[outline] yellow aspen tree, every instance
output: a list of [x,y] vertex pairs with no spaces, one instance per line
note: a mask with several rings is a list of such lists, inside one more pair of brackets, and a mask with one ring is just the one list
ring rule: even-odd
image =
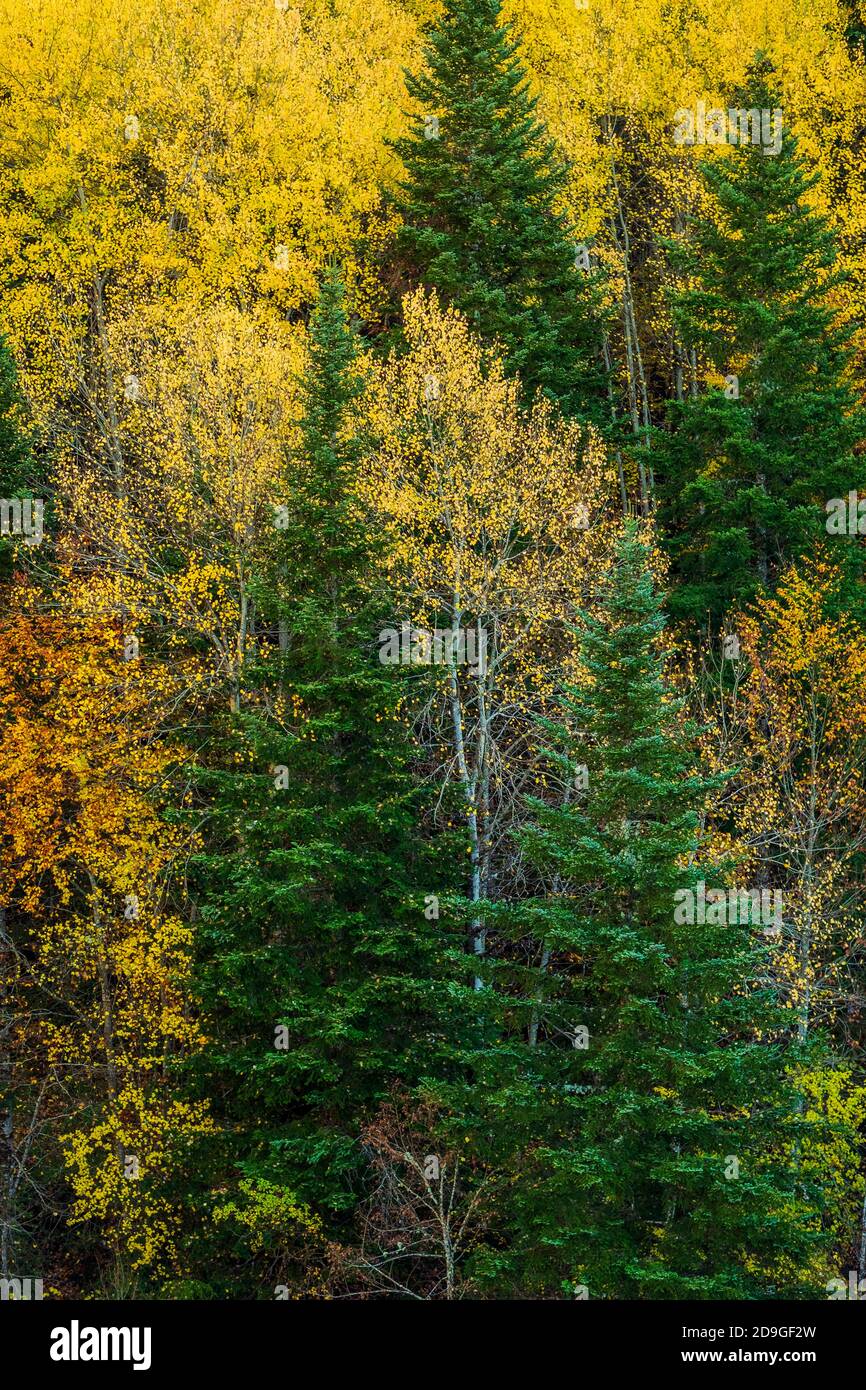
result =
[[0,837],[3,861],[4,985],[15,1019],[15,1090],[27,1111],[31,1096],[39,1100],[40,1118],[63,1153],[73,1197],[67,1220],[86,1224],[111,1252],[120,1289],[138,1268],[158,1277],[178,1266],[181,1215],[166,1191],[183,1166],[192,1137],[212,1130],[205,1106],[175,1099],[171,1077],[175,1062],[205,1042],[190,1008],[191,929],[173,907],[169,888],[182,841],[159,817],[159,798],[179,754],[159,737],[159,716],[167,690],[150,690],[145,654],[128,648],[117,622],[48,609],[34,590],[25,588],[17,604],[9,604],[0,630],[1,668]]
[[[505,377],[497,357],[479,345],[460,316],[418,290],[403,303],[408,352],[370,366],[369,427],[379,441],[368,479],[369,497],[388,533],[394,584],[405,597],[405,610],[394,614],[395,630],[403,629],[417,653],[409,658],[430,667],[432,682],[416,718],[438,775],[459,789],[466,824],[470,895],[473,902],[501,895],[500,879],[514,853],[508,833],[523,815],[523,795],[543,788],[545,773],[538,754],[535,716],[544,713],[574,652],[568,626],[610,543],[611,523],[608,505],[614,483],[601,441],[559,418],[543,399],[528,414],[520,409],[517,384]],[[485,934],[480,907],[470,924],[474,950],[484,954]],[[440,661],[424,645],[439,633],[443,654]]]
[[280,493],[281,458],[292,429],[294,376],[304,354],[300,335],[228,307],[218,307],[154,333],[147,320],[126,321],[111,338],[118,359],[134,387],[119,416],[118,434],[127,466],[123,496],[116,497],[111,480],[89,457],[72,456],[58,466],[56,475],[63,544],[75,548],[76,562],[115,586],[112,603],[155,629],[191,700],[210,699],[239,708],[241,672],[254,634],[255,616],[251,579],[256,555],[277,526],[286,500]]
[[711,765],[736,769],[709,817],[710,837],[739,860],[739,877],[751,886],[777,889],[782,895],[781,923],[773,928],[771,981],[791,1012],[791,1031],[805,1041],[815,1027],[825,1027],[855,1048],[861,1046],[863,1001],[857,970],[866,948],[863,926],[864,894],[857,862],[866,844],[866,650],[858,627],[838,610],[839,572],[825,556],[819,556],[788,571],[775,597],[762,598],[749,612],[733,617],[727,643],[731,653],[713,699],[703,708],[708,717],[704,745]]

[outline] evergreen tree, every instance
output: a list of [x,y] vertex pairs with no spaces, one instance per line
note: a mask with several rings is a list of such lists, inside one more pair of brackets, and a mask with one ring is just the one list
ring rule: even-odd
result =
[[816,1210],[791,1158],[801,1126],[779,1045],[781,1019],[771,999],[751,984],[770,948],[754,925],[711,921],[712,916],[747,916],[710,904],[701,923],[699,883],[705,871],[695,862],[697,809],[709,785],[694,773],[678,701],[666,685],[658,641],[664,622],[648,564],[648,550],[632,523],[624,533],[595,618],[584,616],[583,662],[587,680],[567,703],[567,726],[552,726],[554,761],[571,793],[556,807],[539,799],[523,847],[552,890],[509,910],[512,932],[537,941],[543,967],[528,973],[524,1007],[525,1038],[477,1062],[483,1105],[475,1111],[469,1137],[491,1163],[517,1169],[507,1216],[508,1241],[479,1260],[479,1273],[501,1291],[565,1297],[584,1285],[592,1298],[760,1298],[809,1291],[809,1252],[820,1239]]
[[845,38],[850,52],[854,57],[866,56],[866,20],[859,0],[841,0],[840,8],[843,21]]
[[451,938],[427,898],[447,886],[450,854],[420,833],[425,803],[410,765],[406,671],[382,663],[377,640],[391,600],[381,587],[381,545],[359,500],[356,482],[364,452],[351,420],[359,387],[354,336],[347,324],[339,275],[327,274],[310,330],[310,366],[303,387],[302,443],[291,476],[291,495],[261,589],[260,603],[282,632],[248,676],[247,706],[233,730],[238,762],[208,775],[214,803],[205,851],[193,866],[204,961],[199,986],[215,1040],[200,1062],[211,1073],[202,1079],[230,1136],[231,1158],[246,1177],[275,1183],[320,1208],[350,1208],[361,1158],[355,1141],[361,1124],[394,1083],[412,1087],[431,1069],[447,1066],[447,1058],[472,1015],[472,994],[458,930]]
[[[717,627],[730,604],[747,602],[761,586],[771,586],[782,568],[825,533],[825,505],[863,482],[863,471],[851,451],[864,428],[846,372],[850,362],[849,331],[838,322],[831,294],[840,281],[832,235],[822,215],[808,207],[807,196],[818,176],[807,174],[794,137],[783,125],[780,148],[774,153],[772,124],[769,143],[740,143],[700,168],[718,209],[715,216],[697,219],[687,240],[673,254],[687,281],[673,306],[683,341],[728,382],[670,406],[666,432],[653,441],[653,463],[659,486],[660,516],[675,580],[670,607],[677,616]],[[734,98],[734,108],[781,113],[779,100],[761,63],[757,64],[747,90]]]
[[500,22],[500,0],[448,0],[427,44],[426,71],[406,78],[408,91],[422,107],[410,135],[394,143],[406,170],[396,202],[403,221],[397,249],[421,280],[462,311],[476,332],[503,343],[507,368],[520,376],[529,397],[540,387],[570,415],[606,419],[595,273],[560,209],[565,173],[536,114],[536,99],[530,95],[511,26]]
[[[0,336],[0,496],[6,500],[31,498],[33,463],[30,440],[24,422],[25,414],[14,361],[5,339]],[[3,536],[0,540],[0,580],[7,580],[11,574],[13,541]]]

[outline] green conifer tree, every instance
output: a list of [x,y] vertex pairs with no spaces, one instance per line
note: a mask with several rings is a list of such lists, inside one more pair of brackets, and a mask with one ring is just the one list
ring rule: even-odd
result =
[[[674,302],[675,315],[684,344],[697,349],[700,361],[726,378],[726,383],[670,405],[666,431],[653,440],[653,463],[658,486],[663,539],[673,560],[672,612],[678,617],[717,628],[730,605],[749,601],[761,587],[772,586],[781,569],[825,534],[825,505],[863,483],[863,469],[851,452],[865,425],[849,378],[849,331],[840,324],[831,297],[840,280],[832,234],[820,213],[809,207],[808,194],[818,176],[807,172],[764,63],[757,62],[746,91],[736,94],[731,109],[768,113],[760,142],[737,143],[700,167],[717,209],[715,215],[696,219],[686,240],[673,253],[687,283]],[[776,111],[782,122],[781,140],[776,150]]]
[[428,41],[425,72],[406,78],[408,91],[422,107],[410,134],[394,143],[406,171],[395,202],[403,220],[397,250],[421,280],[462,311],[476,332],[503,343],[508,370],[519,374],[529,397],[541,388],[572,416],[607,419],[595,272],[589,269],[589,257],[560,210],[565,173],[537,116],[511,27],[500,20],[500,0],[447,0]]
[[356,1141],[360,1126],[393,1085],[414,1086],[429,1072],[444,1068],[472,1018],[473,998],[460,929],[449,932],[435,899],[446,896],[454,847],[422,832],[426,800],[412,771],[406,700],[411,671],[382,662],[379,638],[393,599],[382,588],[381,543],[360,500],[357,479],[365,454],[352,417],[359,386],[354,335],[347,323],[340,275],[328,272],[311,325],[309,370],[303,385],[302,441],[292,469],[290,498],[279,522],[258,603],[281,633],[248,672],[245,704],[231,736],[235,753],[204,778],[213,803],[203,851],[192,866],[202,952],[200,987],[214,1042],[197,1062],[228,1137],[229,1158],[244,1175],[280,1185],[326,1214],[350,1209],[362,1158]]
[[477,1061],[479,1083],[468,1138],[490,1163],[515,1172],[502,1245],[478,1260],[478,1273],[501,1291],[547,1297],[724,1299],[794,1296],[810,1291],[809,1256],[822,1237],[814,1196],[796,1172],[796,1137],[803,1129],[778,1045],[782,1018],[754,982],[771,942],[742,907],[700,906],[704,871],[695,860],[697,811],[709,785],[694,772],[678,700],[665,681],[658,640],[664,623],[648,562],[648,548],[631,522],[622,538],[595,617],[584,616],[583,660],[587,681],[570,695],[564,725],[551,728],[553,756],[569,794],[556,806],[539,799],[523,847],[551,890],[500,915],[515,935],[536,940],[541,963],[524,980],[523,1039]]
[[[14,498],[19,503],[32,498],[34,463],[31,450],[31,441],[25,422],[25,410],[13,357],[6,341],[0,336],[0,496],[10,504]],[[0,536],[0,580],[7,580],[11,573],[14,542],[11,530],[9,536]],[[12,527],[11,512],[6,523]]]

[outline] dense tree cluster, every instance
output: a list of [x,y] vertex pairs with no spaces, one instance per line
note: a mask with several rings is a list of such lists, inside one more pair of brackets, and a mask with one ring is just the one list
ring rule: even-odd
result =
[[88,3],[29,3],[0,19],[2,264],[0,282],[0,1278],[36,1273],[56,1298],[811,1299],[864,1265],[866,705],[862,363],[866,297],[866,172],[857,161],[866,101],[863,16],[848,0],[795,0],[785,23],[746,3],[733,30],[693,6],[642,0],[627,25],[613,0],[547,5],[451,0],[430,8],[387,0]]

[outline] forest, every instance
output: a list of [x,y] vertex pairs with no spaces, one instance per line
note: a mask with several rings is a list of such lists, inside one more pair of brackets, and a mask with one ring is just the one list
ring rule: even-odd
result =
[[296,0],[0,0],[0,1293],[51,1300],[821,1300],[866,1298],[866,17],[854,0]]

